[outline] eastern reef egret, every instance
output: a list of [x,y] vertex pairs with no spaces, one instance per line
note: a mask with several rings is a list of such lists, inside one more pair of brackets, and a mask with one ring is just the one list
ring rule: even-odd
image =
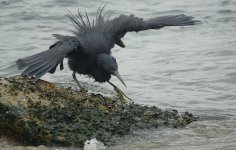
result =
[[104,7],[100,7],[97,11],[95,19],[90,19],[87,13],[83,14],[78,10],[78,14],[73,14],[69,11],[67,15],[75,29],[72,32],[74,36],[67,36],[56,34],[53,35],[58,41],[54,44],[50,46],[48,50],[39,53],[34,55],[17,60],[17,65],[19,70],[24,69],[21,75],[29,78],[34,77],[34,81],[36,81],[48,72],[53,74],[55,71],[58,65],[60,65],[60,70],[63,70],[63,62],[64,58],[68,58],[68,62],[69,68],[73,71],[72,76],[80,88],[83,89],[76,77],[76,73],[86,75],[95,79],[95,81],[102,83],[107,82],[114,87],[114,88],[120,95],[127,96],[122,91],[109,81],[112,75],[116,76],[121,81],[124,86],[127,86],[118,71],[118,66],[115,58],[111,54],[111,50],[115,44],[123,48],[126,47],[125,46],[121,39],[125,36],[127,32],[137,32],[152,29],[159,29],[168,26],[187,26],[196,24],[200,22],[192,17],[181,14],[179,15],[170,15],[146,19],[134,16],[133,14],[129,15],[121,15],[113,19],[109,19],[109,17],[103,14]]

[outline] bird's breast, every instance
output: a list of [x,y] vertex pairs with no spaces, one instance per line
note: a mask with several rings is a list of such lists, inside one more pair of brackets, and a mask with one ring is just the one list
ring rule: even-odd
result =
[[68,63],[69,67],[72,71],[76,71],[79,74],[87,75],[88,76],[94,78],[96,82],[105,82],[109,80],[110,80],[111,76],[108,72],[103,69],[97,62],[97,58],[95,56],[89,55],[79,55],[76,54],[70,57],[69,56]]

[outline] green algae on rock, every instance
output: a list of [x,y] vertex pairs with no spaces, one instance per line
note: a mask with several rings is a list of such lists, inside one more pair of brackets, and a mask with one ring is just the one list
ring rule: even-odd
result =
[[17,76],[16,77],[6,78],[0,78],[0,134],[28,145],[38,145],[42,144],[49,145],[53,144],[54,145],[73,146],[82,147],[84,142],[90,139],[95,138],[103,142],[107,145],[111,145],[114,141],[115,137],[119,137],[128,134],[132,130],[139,129],[156,128],[162,126],[175,127],[183,127],[196,119],[189,113],[180,114],[175,110],[162,110],[154,106],[152,107],[143,106],[132,103],[128,104],[122,99],[117,98],[115,99],[105,97],[99,94],[91,94],[84,92],[79,92],[70,88],[64,88],[48,82],[40,80],[38,82],[34,83],[27,79]]

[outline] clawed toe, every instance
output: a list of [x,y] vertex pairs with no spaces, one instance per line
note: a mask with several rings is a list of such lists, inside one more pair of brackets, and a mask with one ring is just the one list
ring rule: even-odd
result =
[[120,96],[122,99],[126,99],[123,97],[125,97],[131,101],[132,101],[132,99],[128,97],[125,93],[118,88],[116,87],[114,87],[114,89],[117,93],[119,97]]

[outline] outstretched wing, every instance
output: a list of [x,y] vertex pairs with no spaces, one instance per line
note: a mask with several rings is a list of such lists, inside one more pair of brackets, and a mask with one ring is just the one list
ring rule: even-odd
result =
[[22,72],[21,76],[31,77],[35,77],[34,81],[36,81],[48,72],[53,73],[55,72],[56,68],[59,63],[61,64],[60,68],[63,69],[63,59],[68,56],[68,54],[78,49],[79,45],[79,43],[75,37],[69,36],[53,35],[59,39],[59,41],[49,47],[49,50],[44,51],[40,53],[25,58],[19,59],[16,62],[17,65],[19,70],[26,69]]
[[128,16],[126,15],[120,15],[119,17],[115,18],[112,20],[110,22],[112,26],[111,31],[113,35],[116,39],[116,44],[122,47],[124,47],[125,46],[121,40],[122,37],[128,32],[134,31],[137,32],[150,29],[159,29],[166,26],[187,26],[196,24],[201,22],[197,20],[193,20],[193,17],[184,15],[183,14],[177,15],[171,15],[158,17],[146,20],[142,19],[144,18],[135,17],[133,14]]

